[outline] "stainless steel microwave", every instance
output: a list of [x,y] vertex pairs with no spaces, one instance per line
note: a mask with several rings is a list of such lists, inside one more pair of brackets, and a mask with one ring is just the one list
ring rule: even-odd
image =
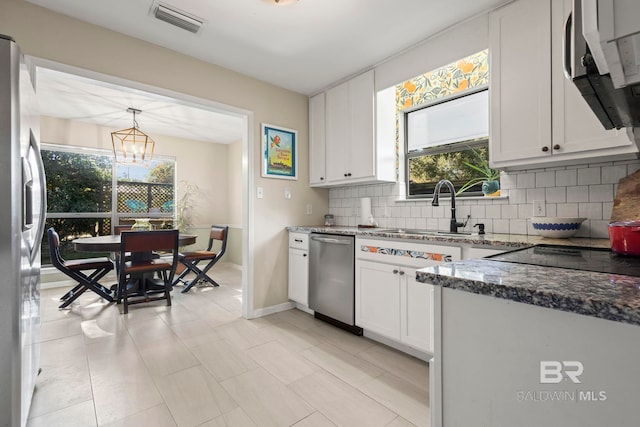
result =
[[637,144],[640,139],[640,0],[573,0],[573,10],[565,22],[563,46],[565,75],[568,79],[572,80],[592,110],[606,129],[629,128],[633,133]]

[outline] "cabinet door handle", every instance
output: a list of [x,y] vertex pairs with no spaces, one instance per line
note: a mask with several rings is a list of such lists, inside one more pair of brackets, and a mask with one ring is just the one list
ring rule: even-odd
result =
[[347,177],[349,175],[346,173],[344,173],[344,177]]
[[353,175],[351,173],[347,173],[348,178],[349,177]]
[[304,241],[301,239],[297,239],[297,238],[293,240],[296,242],[302,243]]
[[399,273],[401,276],[405,274],[405,272],[404,271],[400,271]]
[[307,254],[305,253],[304,252],[303,257],[307,257]]
[[553,147],[554,150],[558,150],[560,149],[560,145],[559,144],[555,144]]
[[324,181],[324,177],[320,177],[321,182],[323,179]]
[[398,274],[399,272],[399,270],[395,269],[393,270],[393,274]]
[[543,152],[547,152],[549,151],[549,147],[545,146],[543,146],[542,149]]

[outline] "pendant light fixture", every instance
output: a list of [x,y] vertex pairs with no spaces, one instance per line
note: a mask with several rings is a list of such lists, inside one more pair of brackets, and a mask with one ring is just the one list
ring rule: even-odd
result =
[[138,124],[136,120],[136,114],[141,114],[141,110],[129,107],[126,111],[133,114],[133,127],[117,131],[111,133],[114,155],[117,163],[147,163],[152,159],[155,143],[149,136],[138,128]]

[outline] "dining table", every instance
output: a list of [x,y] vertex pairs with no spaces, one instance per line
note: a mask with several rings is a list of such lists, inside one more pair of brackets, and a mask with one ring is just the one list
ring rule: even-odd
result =
[[[121,247],[121,234],[115,235],[107,235],[74,239],[72,243],[75,251],[80,252],[113,252],[113,260],[116,260]],[[196,243],[197,235],[179,233],[179,246],[188,246]],[[117,285],[114,285],[109,288],[102,287],[109,298],[105,298],[110,302],[115,302],[115,292]],[[142,259],[149,258],[151,254],[136,254]]]
[[[120,251],[121,235],[104,235],[93,237],[79,238],[72,241],[75,251],[82,252],[111,252],[116,253]],[[197,235],[185,234],[179,233],[179,246],[187,246],[196,243]]]

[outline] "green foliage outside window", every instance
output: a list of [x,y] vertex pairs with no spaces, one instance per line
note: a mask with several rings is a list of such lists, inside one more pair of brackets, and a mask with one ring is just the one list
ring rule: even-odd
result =
[[58,151],[42,150],[43,161],[47,179],[47,196],[48,212],[109,212],[111,208],[112,158],[104,156],[91,155]]
[[[410,194],[428,194],[432,193],[438,181],[442,179],[449,179],[454,185],[458,189],[478,175],[478,172],[464,163],[476,164],[478,155],[488,159],[488,149],[485,144],[484,146],[471,149],[460,151],[439,153],[409,158],[409,186]],[[481,194],[481,183],[467,189],[465,194]]]

